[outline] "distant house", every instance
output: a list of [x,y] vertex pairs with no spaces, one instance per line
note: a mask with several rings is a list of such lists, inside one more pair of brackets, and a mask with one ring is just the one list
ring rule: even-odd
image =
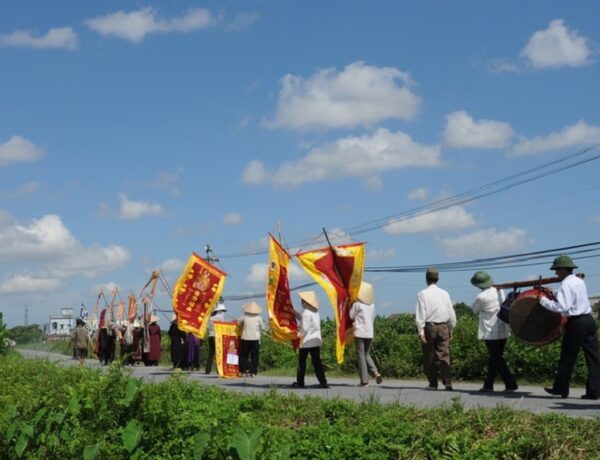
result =
[[61,314],[57,315],[49,315],[49,326],[47,332],[47,336],[50,338],[56,338],[68,336],[75,325],[76,318],[73,314],[73,308],[61,308]]

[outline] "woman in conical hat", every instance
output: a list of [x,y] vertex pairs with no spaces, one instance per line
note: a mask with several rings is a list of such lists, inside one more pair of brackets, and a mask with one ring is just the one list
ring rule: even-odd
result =
[[320,349],[322,342],[320,324],[320,317],[318,312],[319,306],[317,296],[315,291],[304,291],[298,293],[302,304],[303,309],[301,314],[296,316],[300,319],[298,335],[301,341],[300,347],[298,351],[297,380],[291,386],[302,389],[305,385],[305,377],[307,356],[310,354],[314,369],[321,388],[329,388],[326,378],[324,368],[320,356]]
[[240,350],[240,374],[252,377],[256,375],[259,362],[260,340],[261,334],[264,329],[264,324],[260,314],[262,309],[255,301],[244,305],[242,309],[244,313],[238,321],[239,326],[241,327]]
[[145,364],[149,366],[157,366],[160,360],[161,352],[161,329],[158,323],[159,317],[155,315],[151,315],[150,318],[148,328],[149,343],[150,347],[145,360]]
[[374,336],[374,323],[375,311],[373,285],[363,281],[360,286],[357,300],[353,304],[349,313],[350,318],[353,320],[355,343],[357,351],[357,362],[360,378],[360,386],[369,386],[368,376],[370,372],[376,380],[379,385],[382,381],[382,377],[369,353],[372,340]]

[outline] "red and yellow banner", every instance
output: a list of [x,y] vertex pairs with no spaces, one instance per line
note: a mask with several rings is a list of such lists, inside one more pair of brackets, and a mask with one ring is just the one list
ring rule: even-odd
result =
[[239,371],[239,328],[237,323],[233,322],[214,322],[215,334],[215,351],[218,373],[221,378],[234,378],[238,377]]
[[194,253],[190,257],[174,288],[173,297],[173,309],[177,314],[177,324],[180,330],[193,333],[197,338],[203,338],[207,327],[209,317],[222,292],[227,274]]
[[329,247],[297,254],[297,258],[302,266],[308,273],[325,291],[332,305],[337,328],[336,339],[336,357],[339,364],[343,362],[344,358],[345,342],[353,338],[353,331],[352,322],[349,316],[349,310],[352,304],[356,300],[362,279],[364,264],[364,243],[353,244]]
[[288,277],[290,262],[291,258],[287,252],[277,241],[272,235],[269,235],[270,239],[269,261],[268,266],[266,293],[266,301],[270,326],[273,338],[276,342],[285,343],[291,341],[295,348],[297,349],[299,345],[299,341],[297,333],[298,329],[294,308],[291,299]]

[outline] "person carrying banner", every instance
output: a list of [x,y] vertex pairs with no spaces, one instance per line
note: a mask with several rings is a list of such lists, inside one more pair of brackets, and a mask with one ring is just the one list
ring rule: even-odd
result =
[[227,309],[221,297],[218,302],[210,316],[208,325],[209,341],[209,347],[207,355],[207,359],[205,369],[205,374],[211,374],[212,366],[214,362],[216,349],[215,338],[215,331],[214,322],[225,322],[225,313]]
[[158,324],[159,317],[151,314],[148,327],[149,343],[149,352],[144,354],[144,362],[146,366],[158,366],[160,361],[161,349],[161,330]]
[[260,315],[262,308],[254,301],[243,306],[243,316],[238,320],[238,324],[241,329],[240,350],[239,349],[240,359],[240,376],[247,376],[254,377],[257,373],[259,361],[260,341],[261,334],[264,329],[264,323]]
[[550,269],[554,270],[561,283],[559,289],[554,295],[554,299],[541,297],[537,300],[545,309],[567,316],[567,321],[561,343],[561,352],[553,385],[549,388],[543,388],[547,393],[565,398],[569,396],[569,385],[572,372],[580,349],[583,348],[588,374],[585,394],[581,396],[582,399],[595,400],[600,399],[600,368],[598,352],[598,341],[596,321],[593,316],[585,282],[573,274],[573,270],[578,267],[568,255],[561,255],[555,258]]
[[76,323],[76,328],[72,332],[70,341],[73,343],[75,351],[75,356],[81,366],[83,366],[88,352],[89,339],[88,332],[82,319],[77,318]]
[[487,272],[479,271],[472,276],[470,282],[481,290],[477,296],[472,306],[473,312],[479,316],[478,329],[478,338],[484,341],[489,354],[487,374],[480,392],[493,392],[494,380],[499,373],[505,385],[504,392],[512,392],[518,389],[518,385],[503,356],[505,346],[510,333],[508,324],[500,320],[497,315],[504,298],[503,291],[494,287],[492,278]]
[[184,363],[185,343],[186,333],[180,330],[177,324],[177,314],[172,314],[171,323],[168,333],[170,338],[170,351],[172,364],[174,370],[180,369]]
[[298,352],[297,377],[296,381],[291,386],[295,388],[305,388],[305,383],[306,363],[308,355],[310,354],[316,376],[319,382],[319,387],[324,389],[329,388],[320,355],[320,348],[322,344],[320,318],[318,311],[319,305],[315,291],[304,291],[298,293],[303,309],[301,314],[297,313],[296,317],[300,324],[298,335],[300,339],[300,346]]
[[451,377],[450,354],[450,342],[452,338],[452,331],[456,324],[456,315],[448,292],[438,287],[439,271],[435,268],[428,268],[426,272],[426,282],[428,287],[418,293],[416,311],[416,324],[419,338],[422,345],[424,370],[429,382],[428,389],[434,390],[438,389],[438,376],[437,363],[439,363],[439,370],[446,390],[453,390]]
[[353,322],[355,342],[357,353],[357,362],[360,378],[360,386],[369,386],[368,376],[370,372],[376,380],[377,384],[382,383],[382,377],[369,353],[372,340],[374,336],[374,323],[375,309],[373,288],[371,284],[362,281],[361,283],[357,299],[353,304],[350,310],[349,315]]

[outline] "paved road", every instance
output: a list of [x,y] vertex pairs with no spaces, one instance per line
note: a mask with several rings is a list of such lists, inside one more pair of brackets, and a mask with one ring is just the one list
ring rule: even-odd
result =
[[[202,372],[181,372],[189,380],[217,386],[234,391],[249,393],[261,393],[276,388],[281,393],[293,393],[300,396],[308,395],[329,398],[342,398],[357,401],[378,401],[382,403],[391,403],[396,402],[417,407],[435,407],[452,402],[453,398],[459,398],[460,402],[467,408],[506,406],[510,408],[537,413],[554,413],[577,417],[592,418],[600,416],[600,401],[588,401],[580,399],[585,389],[577,388],[571,389],[571,396],[566,399],[547,395],[541,386],[521,386],[517,392],[509,394],[499,392],[491,394],[478,393],[481,383],[454,383],[454,391],[434,390],[426,390],[426,381],[384,379],[383,384],[366,387],[357,387],[358,379],[328,377],[330,389],[319,389],[315,376],[307,375],[306,383],[309,387],[302,389],[291,388],[294,377],[276,377],[259,375],[253,378],[221,379],[214,374],[206,375]],[[160,382],[168,378],[173,372],[168,368],[135,366],[126,368],[131,370],[133,375],[148,381]],[[25,357],[39,357],[65,365],[72,365],[77,363],[65,355],[31,350],[19,350]],[[86,360],[86,367],[101,367],[97,360]]]

